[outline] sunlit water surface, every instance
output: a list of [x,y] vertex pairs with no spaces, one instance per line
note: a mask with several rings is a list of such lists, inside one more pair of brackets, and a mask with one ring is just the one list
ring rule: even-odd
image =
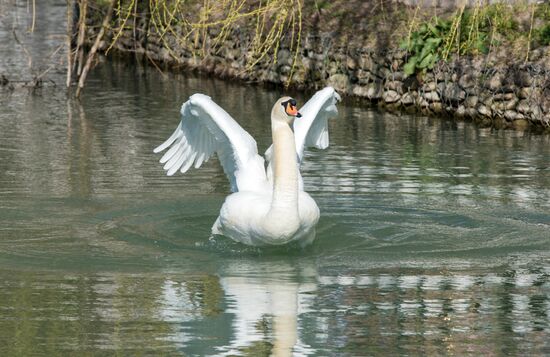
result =
[[[166,177],[152,149],[165,139],[177,125],[181,103],[194,92],[206,93],[229,112],[257,139],[261,153],[270,145],[269,107],[283,92],[188,75],[160,74],[155,69],[105,62],[91,72],[82,101],[68,98],[63,89],[48,86],[31,94],[26,89],[0,90],[0,355],[9,356],[94,354],[219,356],[228,355],[259,356],[470,355],[549,355],[550,347],[550,137],[515,132],[480,130],[469,124],[416,116],[397,116],[341,103],[339,117],[330,123],[331,145],[326,151],[309,151],[302,169],[306,188],[319,204],[322,214],[315,243],[304,249],[293,247],[271,250],[250,248],[221,237],[210,239],[210,228],[230,187],[216,160],[183,176]],[[15,48],[9,60],[0,64],[0,74],[17,69],[24,78],[25,65],[13,60],[22,54]],[[64,73],[60,68],[50,76],[62,86]],[[50,51],[59,42],[38,41]],[[292,93],[302,104],[310,94]],[[0,31],[0,40],[6,40],[11,33]],[[49,31],[64,32],[60,24]],[[63,13],[63,2],[53,9]]]

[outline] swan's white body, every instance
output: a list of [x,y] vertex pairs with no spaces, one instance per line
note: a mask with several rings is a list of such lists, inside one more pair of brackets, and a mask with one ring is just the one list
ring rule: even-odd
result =
[[280,99],[273,107],[271,117],[273,144],[265,153],[269,163],[266,171],[263,158],[258,154],[256,142],[233,118],[207,96],[197,93],[182,105],[182,119],[172,136],[154,151],[159,152],[171,147],[160,160],[169,176],[178,171],[185,172],[193,165],[197,168],[215,152],[230,182],[233,193],[227,197],[212,228],[212,234],[220,234],[249,245],[279,245],[295,241],[305,245],[315,238],[315,226],[319,219],[319,210],[314,200],[304,190],[299,168],[306,147],[326,148],[328,144],[328,118],[337,114],[335,103],[340,99],[332,87],[328,87],[317,92],[300,110],[302,117],[295,120],[286,114],[281,104],[287,97]]

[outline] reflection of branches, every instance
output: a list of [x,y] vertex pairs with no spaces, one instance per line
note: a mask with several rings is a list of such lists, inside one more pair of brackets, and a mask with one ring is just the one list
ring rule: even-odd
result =
[[[15,41],[21,47],[27,58],[27,64],[31,73],[32,77],[32,81],[20,81],[26,86],[33,88],[37,88],[41,86],[43,82],[42,78],[55,67],[55,64],[51,64],[44,70],[38,74],[34,74],[33,61],[31,53],[27,49],[26,47],[20,40],[15,29],[12,29],[12,33]],[[63,45],[59,45],[47,58],[52,59],[63,47]],[[54,81],[51,80],[49,81],[55,85]],[[9,81],[12,82],[19,82],[17,81]]]
[[19,39],[17,35],[17,33],[15,29],[12,29],[12,33],[15,40],[20,46],[27,57],[28,62],[28,66],[31,71],[32,69],[32,65],[33,63],[31,54],[29,52],[25,46]]
[[[40,56],[35,62],[36,53],[33,53],[33,48],[26,43],[29,37],[24,34],[19,22],[19,18],[16,1],[13,5],[13,9],[6,8],[0,1],[0,22],[5,34],[11,34],[11,38],[18,49],[17,53],[22,53],[20,63],[24,63],[28,69],[29,79],[25,76],[21,79],[17,79],[9,78],[9,74],[2,74],[0,81],[0,86],[12,89],[16,88],[12,85],[17,83],[24,87],[35,89],[40,87],[46,82],[56,85],[54,81],[50,79],[45,79],[47,74],[51,72],[58,65],[54,61],[64,47],[64,43],[58,46],[45,56]],[[32,16],[30,28],[26,30],[31,33],[35,30],[36,16],[36,4],[34,0],[32,2],[28,0],[27,15]],[[16,71],[25,75],[24,64],[21,71]],[[49,61],[45,63],[42,63],[44,59]]]

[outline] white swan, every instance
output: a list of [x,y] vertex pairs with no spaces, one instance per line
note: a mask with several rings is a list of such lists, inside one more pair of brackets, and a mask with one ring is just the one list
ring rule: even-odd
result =
[[258,155],[256,142],[232,117],[207,96],[194,93],[181,108],[182,120],[169,139],[155,149],[155,154],[171,147],[160,160],[169,176],[180,170],[183,174],[193,165],[198,168],[216,152],[224,171],[230,182],[233,193],[227,197],[212,228],[212,234],[220,234],[249,245],[259,246],[284,244],[295,241],[303,245],[309,244],[315,238],[315,227],[319,218],[319,210],[314,200],[304,190],[299,168],[306,147],[326,148],[328,144],[328,118],[337,115],[336,103],[340,98],[333,88],[327,87],[317,92],[298,112],[295,100],[285,96],[276,102],[271,111],[271,121],[273,144],[265,153],[269,164],[266,171],[263,158]]

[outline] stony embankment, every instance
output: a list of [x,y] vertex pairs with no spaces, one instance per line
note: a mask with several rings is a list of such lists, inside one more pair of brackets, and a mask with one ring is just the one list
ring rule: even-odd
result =
[[[215,29],[210,29],[205,39],[200,41],[181,41],[176,27],[174,32],[164,33],[162,37],[154,31],[127,29],[118,38],[113,48],[119,53],[134,54],[157,65],[197,70],[225,78],[238,78],[246,81],[280,84],[286,83],[291,74],[293,86],[305,89],[315,89],[331,84],[344,96],[361,98],[366,102],[394,110],[449,116],[462,120],[472,120],[484,127],[545,130],[550,132],[550,47],[544,47],[531,51],[528,61],[511,56],[505,49],[496,49],[487,55],[455,58],[445,62],[441,61],[430,71],[418,75],[406,76],[402,70],[408,54],[402,50],[391,50],[377,38],[375,43],[360,36],[356,38],[344,37],[334,32],[317,32],[307,25],[301,38],[301,48],[295,60],[288,41],[283,40],[275,59],[268,56],[257,64],[252,70],[247,70],[247,57],[249,53],[254,29],[245,26],[237,29],[218,48],[210,47],[210,43],[218,34]],[[102,44],[103,49],[107,48],[110,41],[108,37]],[[203,52],[202,56],[197,56],[198,49]],[[90,29],[90,39],[95,35]]]

